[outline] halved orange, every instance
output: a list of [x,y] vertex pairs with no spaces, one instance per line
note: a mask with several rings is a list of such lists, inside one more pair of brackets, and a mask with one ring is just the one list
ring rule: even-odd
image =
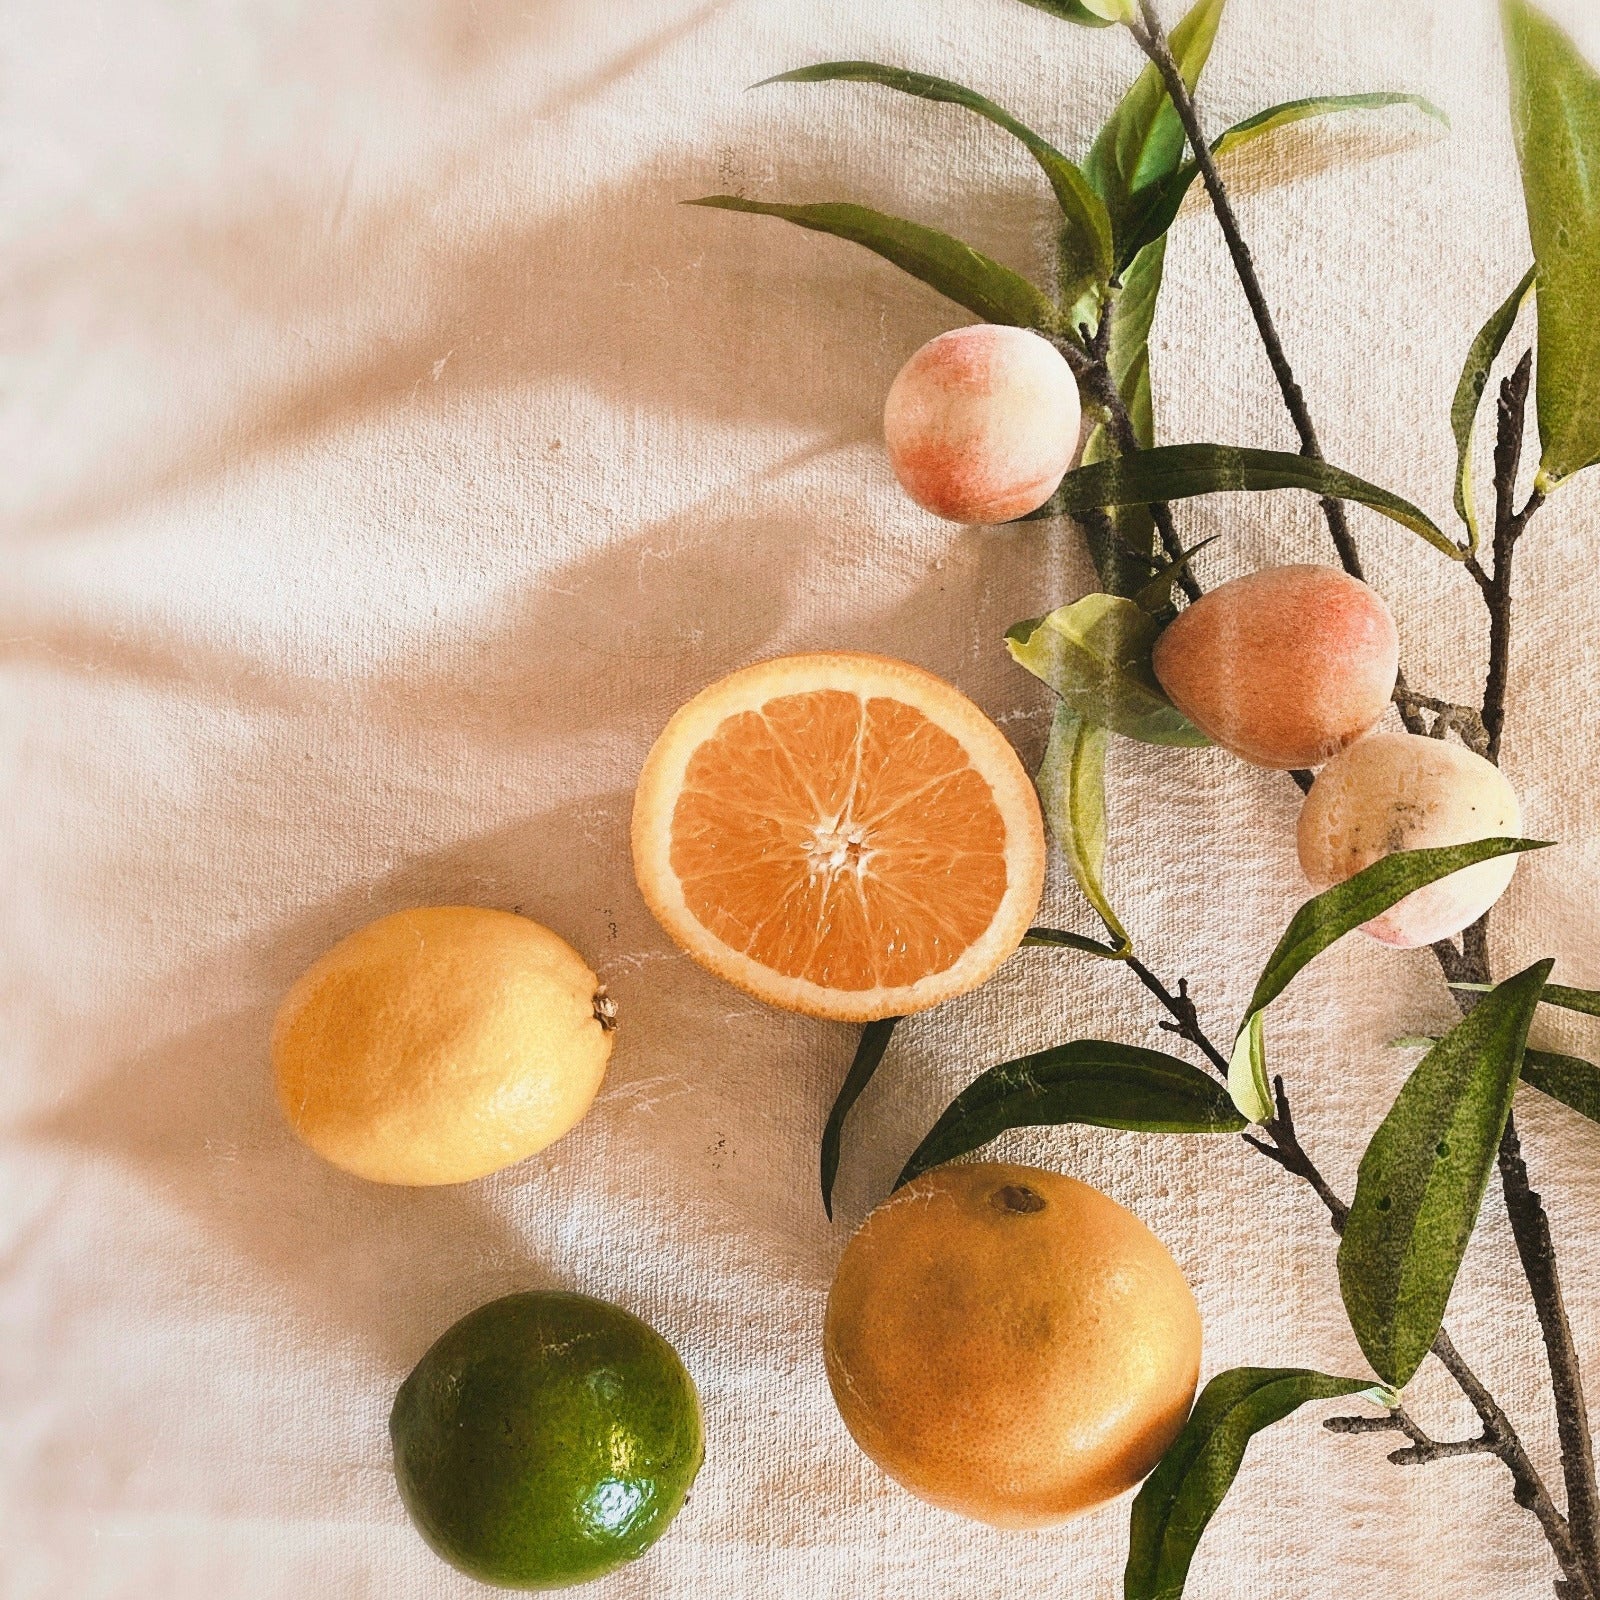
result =
[[673,716],[648,756],[636,792],[631,834],[636,874],[646,901],[671,937],[700,964],[767,1003],[820,1017],[860,1022],[922,1009],[978,986],[1018,947],[1042,894],[1046,849],[1039,805],[1028,775],[1000,730],[961,692],[920,668],[874,655],[841,652],[783,657],[738,671],[702,691]]

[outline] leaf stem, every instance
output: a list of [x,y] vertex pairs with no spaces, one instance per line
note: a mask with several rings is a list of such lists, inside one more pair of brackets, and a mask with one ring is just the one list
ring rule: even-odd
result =
[[1362,1434],[1386,1431],[1403,1432],[1413,1443],[1389,1453],[1388,1460],[1397,1465],[1419,1465],[1446,1458],[1494,1451],[1494,1440],[1486,1431],[1467,1439],[1443,1441],[1433,1439],[1402,1407],[1381,1416],[1343,1416],[1327,1419],[1323,1426],[1329,1431],[1341,1434]]
[[1225,1081],[1228,1073],[1228,1059],[1210,1040],[1200,1025],[1196,1008],[1188,992],[1187,979],[1179,979],[1177,992],[1173,993],[1142,961],[1130,954],[1126,963],[1143,984],[1160,1002],[1174,1020],[1172,1024],[1162,1025],[1200,1050]]
[[1487,736],[1487,758],[1497,763],[1504,724],[1511,640],[1512,606],[1512,563],[1516,543],[1545,499],[1537,487],[1520,513],[1515,510],[1514,501],[1522,455],[1533,358],[1531,349],[1501,386],[1498,412],[1499,422],[1495,458],[1496,480],[1496,523],[1493,544],[1494,574],[1479,585],[1490,616],[1489,660],[1481,716]]
[[[1142,449],[1127,406],[1108,364],[1108,352],[1112,312],[1116,298],[1108,296],[1098,329],[1087,342],[1087,351],[1067,339],[1056,343],[1091,399],[1106,413],[1107,421],[1119,453],[1127,456]],[[1154,502],[1148,508],[1169,561],[1178,562],[1185,555],[1167,502]],[[1177,581],[1189,600],[1199,599],[1202,589],[1186,565],[1178,569]],[[1115,527],[1107,512],[1088,513],[1101,520],[1100,534]]]
[[[1301,389],[1285,351],[1248,246],[1199,120],[1196,103],[1176,62],[1152,0],[1141,0],[1142,25],[1130,22],[1130,31],[1160,74],[1184,128],[1282,395],[1306,456],[1318,460],[1325,459]],[[1364,576],[1342,502],[1326,497],[1321,503],[1342,567],[1355,578]]]

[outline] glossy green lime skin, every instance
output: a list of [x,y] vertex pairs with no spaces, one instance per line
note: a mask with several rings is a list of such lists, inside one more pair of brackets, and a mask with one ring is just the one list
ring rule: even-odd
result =
[[647,1324],[617,1306],[576,1294],[531,1291],[495,1300],[464,1317],[436,1342],[400,1388],[389,1420],[398,1486],[413,1521],[436,1552],[458,1569],[489,1584],[525,1590],[563,1589],[601,1576],[649,1549],[679,1510],[703,1460],[703,1424],[696,1388],[673,1348]]

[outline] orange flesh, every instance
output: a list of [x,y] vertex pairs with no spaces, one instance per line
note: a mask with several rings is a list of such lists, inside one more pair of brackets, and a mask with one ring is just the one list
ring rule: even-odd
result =
[[670,861],[692,915],[721,941],[775,972],[845,992],[906,985],[948,969],[992,924],[1007,888],[1005,824],[986,779],[973,768],[959,742],[910,705],[888,698],[823,690],[774,698],[760,709],[728,717],[691,757],[673,814]]

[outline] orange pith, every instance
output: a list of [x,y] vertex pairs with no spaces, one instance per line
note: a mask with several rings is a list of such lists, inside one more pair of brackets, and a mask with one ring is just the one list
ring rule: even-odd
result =
[[901,985],[947,970],[989,926],[1006,890],[1005,828],[988,785],[972,767],[959,743],[912,707],[886,698],[826,690],[775,698],[758,711],[733,715],[693,754],[673,817],[671,859],[691,911],[708,930],[771,970],[844,991]]
[[881,657],[841,654],[783,658],[741,671],[702,692],[672,719],[647,762],[635,802],[634,853],[641,889],[668,932],[697,960],[766,1001],[814,1014],[855,1020],[916,1009],[975,986],[1015,947],[1037,902],[1043,871],[1043,834],[1030,782],[1002,735],[965,696],[925,672]]

